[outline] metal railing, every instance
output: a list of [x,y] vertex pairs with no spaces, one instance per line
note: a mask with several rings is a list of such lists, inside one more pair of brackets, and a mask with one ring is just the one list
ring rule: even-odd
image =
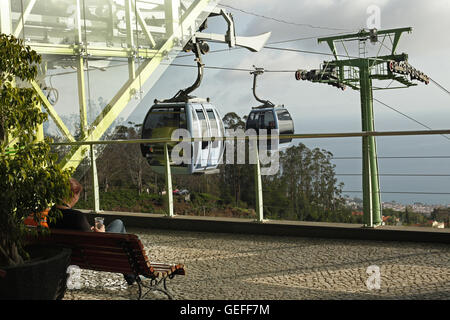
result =
[[[167,147],[169,143],[180,142],[222,141],[257,140],[267,140],[271,136],[256,136],[246,135],[248,136],[190,138],[170,139],[142,139],[120,140],[87,141],[71,142],[60,142],[50,144],[53,146],[73,146],[88,145],[90,149],[90,158],[93,182],[94,196],[94,212],[100,212],[99,199],[96,158],[94,150],[95,145],[134,144],[150,143],[155,144],[164,144],[165,157],[166,177],[167,212],[169,217],[174,217],[172,190],[172,179],[170,167],[170,161]],[[374,137],[399,136],[450,135],[450,129],[443,129],[441,130],[426,130],[404,131],[383,131],[336,133],[288,134],[279,135],[279,139],[312,139],[366,137],[370,136]],[[264,215],[263,192],[261,178],[260,162],[257,147],[256,150],[256,163],[254,172],[255,176],[256,208],[256,222],[262,222],[265,220]],[[409,193],[411,192],[392,191],[390,192],[379,192],[382,193]],[[359,193],[363,191],[348,191],[348,193],[355,192]],[[366,224],[367,227],[374,227],[374,225]],[[361,157],[346,157],[356,159]],[[437,194],[429,192],[425,194]],[[351,174],[355,176],[361,174]],[[419,157],[423,159],[428,157]],[[441,194],[450,194],[446,192]],[[392,157],[395,158],[403,158],[401,157]],[[345,159],[345,157],[340,158]]]

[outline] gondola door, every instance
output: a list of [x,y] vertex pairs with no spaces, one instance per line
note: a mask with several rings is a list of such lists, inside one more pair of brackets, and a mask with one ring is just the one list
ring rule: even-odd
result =
[[[195,108],[195,112],[198,120],[198,126],[200,133],[201,138],[207,138],[211,136],[210,128],[203,108],[200,104]],[[208,164],[208,160],[210,151],[210,141],[203,141],[199,143],[199,149],[200,157],[199,161],[196,166],[197,169],[206,168]]]
[[[221,152],[222,148],[221,147],[222,141],[214,140],[215,141],[210,141],[209,146],[208,167],[216,167],[219,161],[221,156]],[[209,124],[210,132],[210,137],[216,138],[222,136],[220,133],[220,124],[218,120],[219,119],[214,110],[210,108],[205,108]]]

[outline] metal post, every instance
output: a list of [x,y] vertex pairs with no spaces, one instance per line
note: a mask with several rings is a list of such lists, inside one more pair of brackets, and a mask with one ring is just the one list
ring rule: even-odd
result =
[[[12,24],[11,5],[10,0],[0,0],[0,33],[6,34],[7,35],[11,34],[12,30]],[[15,140],[13,139],[11,134],[9,130],[6,138],[8,145],[12,146]],[[15,85],[15,80],[13,79],[11,83],[14,87]]]
[[[381,224],[381,211],[378,173],[378,169],[375,137],[371,136],[369,137],[363,137],[363,197],[364,219],[364,223],[366,226],[373,227]],[[360,88],[361,100],[362,122],[362,127],[363,131],[374,131],[373,104],[372,89],[372,85],[370,77],[370,72],[367,60],[366,63],[360,66]]]
[[255,161],[256,159],[254,174],[255,172],[255,190],[256,194],[255,198],[256,206],[256,210],[257,222],[264,222],[263,202],[262,183],[260,165],[258,149],[255,142]]
[[6,34],[8,35],[12,33],[12,24],[11,5],[10,0],[1,0],[0,3],[0,33]]
[[100,212],[99,197],[98,174],[97,176],[96,158],[95,154],[94,145],[90,143],[90,149],[91,167],[91,171],[92,175],[93,183],[94,205],[94,212],[96,213]]
[[81,22],[81,7],[80,0],[77,0],[76,16],[77,30],[77,38],[76,40],[79,47],[78,55],[77,60],[77,70],[78,92],[79,103],[80,117],[80,126],[81,136],[84,137],[87,135],[87,127],[88,129],[87,117],[86,96],[85,89],[84,66],[84,60],[82,48],[83,41],[82,37]]
[[127,41],[128,49],[130,50],[131,54],[128,59],[128,63],[129,77],[131,80],[136,78],[135,64],[134,49],[135,51],[134,42],[132,28],[132,14],[131,16],[132,8],[132,0],[126,0],[125,3],[125,16],[127,32]]
[[[44,141],[44,126],[42,122],[41,124],[37,125],[36,130],[36,137],[38,141]],[[38,103],[37,102],[36,107],[39,111],[40,113],[42,110],[42,108],[40,103]]]
[[171,174],[170,161],[168,149],[168,145],[164,143],[165,168],[166,187],[167,203],[167,213],[169,217],[173,217],[174,216],[173,203],[172,183]]
[[166,25],[166,33],[168,36],[175,33],[178,28],[179,24],[179,16],[180,4],[180,0],[164,0],[165,15]]

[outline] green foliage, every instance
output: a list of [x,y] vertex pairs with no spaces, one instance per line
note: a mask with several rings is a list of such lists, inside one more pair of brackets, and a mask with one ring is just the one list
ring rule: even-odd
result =
[[[385,223],[388,225],[397,225],[399,222],[403,225],[408,226],[414,225],[415,226],[429,226],[429,220],[422,213],[414,212],[411,207],[406,207],[404,211],[398,211],[388,208],[383,209],[383,215],[386,219]],[[431,214],[431,219],[434,219],[433,214]]]
[[232,129],[236,129],[241,128],[242,130],[245,126],[245,123],[236,113],[232,112],[228,113],[223,117],[223,120],[225,128]]
[[[35,129],[47,119],[47,115],[41,112],[39,107],[41,102],[39,97],[32,88],[15,86],[16,79],[25,82],[29,81],[35,78],[37,74],[37,64],[41,62],[40,56],[29,48],[24,46],[22,40],[17,39],[12,36],[0,35],[0,126],[1,130],[0,147],[0,262],[11,264],[20,264],[27,255],[23,248],[27,231],[23,222],[30,214],[35,213],[35,220],[40,221],[38,213],[68,197],[70,192],[69,187],[70,171],[61,169],[56,161],[58,156],[50,152],[49,140],[37,141]],[[58,216],[49,216],[50,222]]]
[[[158,195],[143,193],[139,194],[135,189],[119,189],[115,188],[110,190],[107,192],[102,191],[99,193],[100,201],[100,206],[103,210],[112,211],[121,211],[144,212],[153,212],[155,207],[156,206],[163,206],[163,197]],[[88,209],[94,209],[93,198],[91,197],[86,200],[80,199],[75,208]]]

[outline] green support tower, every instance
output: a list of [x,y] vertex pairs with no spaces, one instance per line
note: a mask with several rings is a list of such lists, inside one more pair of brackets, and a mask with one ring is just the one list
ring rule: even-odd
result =
[[[401,35],[405,32],[411,32],[413,28],[400,28],[398,29],[378,30],[374,29],[368,30],[362,30],[358,33],[322,38],[317,39],[319,43],[326,42],[331,50],[334,57],[333,61],[325,61],[320,69],[310,70],[297,70],[295,74],[296,79],[329,84],[344,90],[347,86],[360,91],[362,126],[362,131],[367,132],[375,131],[373,109],[373,90],[394,89],[405,88],[416,85],[411,80],[417,80],[429,84],[429,79],[426,75],[410,66],[408,62],[408,55],[404,53],[400,54],[395,53]],[[381,210],[380,189],[377,158],[376,141],[374,136],[363,136],[362,141],[362,171],[364,227],[375,227],[382,224]],[[353,41],[358,43],[358,55],[350,56],[346,45]],[[373,80],[391,80],[387,87],[377,87],[373,85]],[[377,51],[376,56],[366,57],[367,51],[367,40],[371,43],[372,49]],[[345,55],[337,55],[336,44],[341,44],[345,51]],[[394,87],[390,85],[395,81],[401,84]],[[386,51],[387,48],[389,52],[385,55],[381,55],[382,50]]]

